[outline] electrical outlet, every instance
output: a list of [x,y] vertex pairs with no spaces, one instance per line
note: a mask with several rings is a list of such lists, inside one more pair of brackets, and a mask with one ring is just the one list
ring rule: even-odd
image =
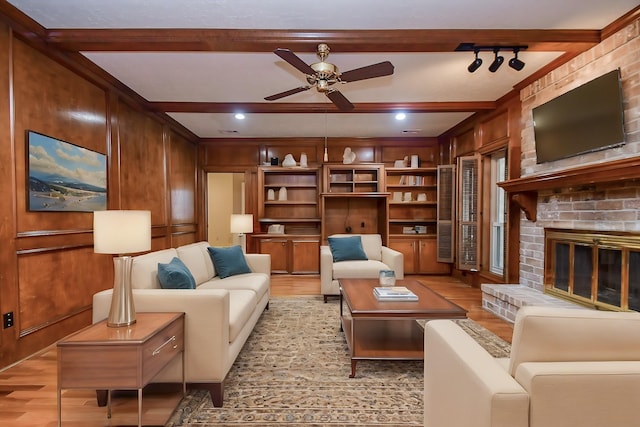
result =
[[3,328],[5,329],[9,328],[13,326],[14,322],[13,312],[3,313]]

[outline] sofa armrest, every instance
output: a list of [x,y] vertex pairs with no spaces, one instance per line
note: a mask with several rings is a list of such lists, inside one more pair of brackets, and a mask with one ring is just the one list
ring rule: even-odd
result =
[[638,403],[640,399],[640,361],[599,361],[597,362],[529,362],[520,364],[516,372],[516,379],[528,392],[531,404],[530,415],[530,427],[578,426],[585,427],[634,425],[638,423]]
[[381,261],[395,271],[395,275],[396,279],[404,279],[404,265],[403,254],[398,251],[385,246],[382,246],[382,257]]
[[[133,295],[136,312],[185,312],[185,358],[186,380],[190,382],[221,382],[225,377],[229,363],[229,291],[221,289],[201,289],[195,290],[173,289],[133,289]],[[93,323],[104,320],[108,315],[111,301],[112,288],[93,295]],[[181,381],[181,365],[177,357],[154,381],[163,380],[173,382]]]
[[252,253],[250,254],[245,254],[245,258],[252,272],[257,273],[263,273],[270,277],[271,273],[271,258],[270,254],[256,254]]
[[321,290],[329,290],[333,279],[333,257],[329,246],[323,245],[325,246],[320,246],[320,268]]
[[433,320],[426,323],[425,329],[424,390],[424,425],[430,427],[528,427],[528,396],[526,392],[491,355],[457,325],[449,320]]

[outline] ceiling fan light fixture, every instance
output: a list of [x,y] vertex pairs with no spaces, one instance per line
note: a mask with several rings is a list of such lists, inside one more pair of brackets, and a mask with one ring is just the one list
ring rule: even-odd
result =
[[500,67],[504,61],[504,57],[499,55],[500,48],[495,48],[494,51],[495,56],[494,61],[490,64],[489,69],[490,72],[496,72]]
[[521,71],[524,67],[525,63],[519,59],[518,60],[518,56],[519,48],[518,50],[517,48],[513,50],[514,54],[514,58],[511,59],[508,63],[510,67],[517,71]]
[[468,71],[471,73],[475,72],[482,64],[482,59],[478,56],[480,51],[476,50],[475,51],[475,58],[473,62],[468,66]]
[[326,43],[319,43],[316,54],[320,58],[320,62],[309,65],[288,49],[278,48],[274,50],[275,54],[298,70],[305,74],[308,85],[271,95],[263,98],[268,101],[274,101],[315,87],[317,91],[324,94],[342,112],[354,110],[355,106],[340,92],[330,86],[339,83],[345,83],[391,75],[394,71],[394,67],[389,60],[340,73],[338,67],[331,63],[325,62],[330,50]]

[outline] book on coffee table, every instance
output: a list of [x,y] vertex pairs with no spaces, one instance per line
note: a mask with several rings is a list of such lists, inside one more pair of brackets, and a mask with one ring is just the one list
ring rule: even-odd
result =
[[400,286],[395,286],[391,287],[375,287],[373,291],[375,297],[380,301],[414,301],[418,300],[418,296],[406,287]]

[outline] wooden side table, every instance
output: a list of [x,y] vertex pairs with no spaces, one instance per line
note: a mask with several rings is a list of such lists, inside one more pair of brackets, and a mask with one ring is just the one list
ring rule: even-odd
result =
[[137,321],[132,326],[115,328],[108,327],[105,321],[91,325],[73,334],[58,342],[58,386],[57,390],[58,426],[61,426],[61,390],[69,388],[108,390],[107,416],[111,417],[110,390],[138,390],[138,426],[142,427],[142,390],[176,355],[182,354],[182,374],[183,396],[186,392],[184,352],[184,313],[136,313]]

